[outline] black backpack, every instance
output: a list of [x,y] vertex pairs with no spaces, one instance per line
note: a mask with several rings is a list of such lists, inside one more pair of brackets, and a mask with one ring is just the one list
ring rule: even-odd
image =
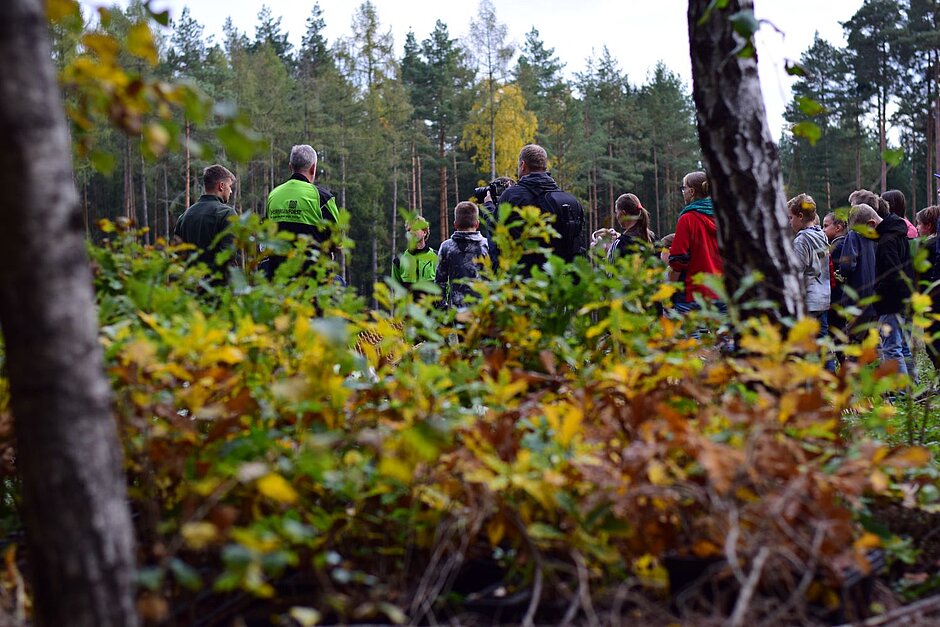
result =
[[559,190],[546,192],[539,197],[540,210],[555,216],[553,227],[560,234],[560,238],[553,239],[550,243],[553,253],[570,263],[577,256],[583,256],[586,251],[584,244],[583,232],[585,221],[585,213],[580,203],[572,194]]

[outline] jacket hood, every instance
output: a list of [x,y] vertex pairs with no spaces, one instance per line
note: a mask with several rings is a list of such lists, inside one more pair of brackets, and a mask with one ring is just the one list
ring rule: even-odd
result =
[[881,236],[892,234],[899,234],[907,238],[908,227],[904,220],[894,214],[890,214],[881,221],[876,228],[876,232]]
[[455,231],[451,236],[452,239],[457,240],[482,241],[485,239],[482,234],[478,231]]
[[560,188],[552,177],[546,172],[533,172],[522,177],[517,183],[528,188],[537,195],[546,192],[559,190]]
[[825,234],[819,226],[812,226],[799,231],[803,236],[808,238],[814,245],[817,249],[828,249],[829,243]]

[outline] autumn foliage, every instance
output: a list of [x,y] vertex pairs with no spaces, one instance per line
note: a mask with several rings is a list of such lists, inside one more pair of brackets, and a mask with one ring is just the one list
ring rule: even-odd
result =
[[[110,241],[92,250],[104,343],[122,437],[139,544],[141,610],[149,619],[181,622],[187,613],[223,609],[225,599],[259,598],[268,615],[289,615],[298,621],[417,621],[472,611],[530,620],[582,613],[637,611],[637,594],[662,612],[739,611],[753,619],[851,617],[870,610],[852,600],[848,583],[870,573],[890,538],[864,529],[859,515],[872,495],[902,495],[909,507],[935,507],[927,448],[893,448],[866,435],[896,411],[878,400],[893,374],[875,367],[874,337],[838,377],[825,372],[812,321],[787,329],[755,324],[742,330],[742,355],[729,359],[713,348],[713,334],[690,340],[689,329],[716,325],[708,314],[686,326],[656,314],[673,292],[654,256],[637,255],[600,269],[583,259],[568,268],[557,258],[523,282],[497,269],[479,287],[481,298],[468,313],[449,317],[390,283],[377,286],[381,307],[371,310],[330,279],[328,263],[321,259],[319,280],[280,276],[272,283],[236,269],[230,287],[212,287],[187,246],[142,247],[134,230],[105,223]],[[233,227],[244,250],[268,234],[251,218]],[[285,272],[316,252],[297,244]],[[2,431],[6,472],[16,464],[13,444]],[[0,380],[0,428],[8,422],[7,391]],[[707,575],[697,583],[679,582],[683,568]],[[507,266],[523,252],[507,244],[502,263]],[[526,213],[523,228],[538,235],[535,214]],[[851,410],[854,428],[841,420]]]

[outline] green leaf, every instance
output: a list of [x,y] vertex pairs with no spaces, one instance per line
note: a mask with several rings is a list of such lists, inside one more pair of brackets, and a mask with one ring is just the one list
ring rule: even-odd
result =
[[797,106],[801,112],[808,116],[812,117],[818,115],[827,111],[826,108],[813,99],[805,96],[801,96],[796,99]]
[[813,147],[821,137],[822,132],[819,126],[812,122],[805,121],[794,125],[792,131],[795,137],[802,137],[808,140]]
[[148,0],[145,4],[145,8],[152,19],[162,26],[166,27],[169,26],[169,11],[165,10],[157,12],[151,6],[152,2]]
[[726,9],[729,3],[729,0],[712,0],[706,8],[702,16],[697,23],[697,26],[702,26],[710,19],[712,12],[716,9]]
[[197,571],[184,562],[177,558],[172,558],[169,563],[170,570],[173,574],[176,581],[185,588],[192,591],[199,590],[202,586],[202,580]]
[[753,11],[749,10],[742,10],[733,14],[728,18],[731,23],[734,30],[737,34],[749,41],[760,28],[760,22],[754,15]]
[[162,569],[158,567],[145,567],[138,570],[137,577],[137,582],[139,586],[151,591],[157,591],[161,586],[163,582],[164,573]]
[[99,172],[107,176],[113,172],[116,166],[117,160],[115,156],[109,152],[99,149],[94,149],[89,155],[89,159],[93,167]]
[[796,62],[793,62],[789,60],[785,60],[785,69],[788,75],[795,76],[804,77],[808,77],[809,73],[804,66]]
[[891,167],[897,167],[901,162],[905,154],[903,149],[886,149],[882,154],[882,158],[887,165]]
[[557,529],[545,523],[538,522],[531,524],[528,528],[528,533],[533,539],[542,540],[561,540],[565,537],[563,533]]
[[216,132],[217,137],[222,143],[225,150],[230,158],[235,161],[244,163],[249,161],[253,156],[263,150],[263,139],[258,133],[238,122],[230,121],[229,123],[219,128]]

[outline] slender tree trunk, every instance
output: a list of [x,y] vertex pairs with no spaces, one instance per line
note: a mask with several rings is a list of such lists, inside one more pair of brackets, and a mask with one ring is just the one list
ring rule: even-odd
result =
[[714,8],[709,19],[700,24],[710,0],[689,0],[688,20],[693,76],[693,95],[696,106],[699,138],[715,204],[719,245],[724,263],[724,282],[729,294],[736,294],[750,276],[759,273],[764,277],[742,293],[744,300],[773,302],[777,308],[741,311],[748,316],[767,314],[773,319],[801,315],[806,311],[802,283],[790,262],[793,254],[786,217],[784,192],[777,149],[769,130],[758,77],[756,58],[741,58],[734,51],[740,42],[728,17],[739,11],[753,11],[751,0],[730,0],[724,9]]
[[439,176],[439,206],[441,239],[442,243],[448,236],[448,226],[447,187],[447,173],[445,147],[445,134],[443,124],[439,130],[438,138]]
[[397,258],[397,249],[398,215],[397,208],[398,210],[398,164],[396,162],[393,168],[393,193],[392,216],[391,241],[391,251],[392,259]]
[[491,72],[489,82],[490,108],[489,112],[490,116],[490,181],[496,179],[496,166],[495,162],[496,158],[495,139],[495,117],[496,113],[495,92],[495,82]]
[[146,181],[146,169],[143,151],[141,148],[140,153],[140,159],[141,169],[140,173],[141,201],[142,226],[145,231],[143,239],[145,244],[150,244],[153,240],[152,233],[150,233],[149,211]]
[[168,178],[168,167],[165,161],[163,169],[164,206],[164,223],[166,240],[170,241],[172,234],[170,227],[170,204]]
[[886,143],[886,103],[887,95],[882,93],[883,89],[879,88],[878,93],[878,100],[879,144],[880,153],[879,157],[880,165],[880,193],[887,191],[887,183],[886,179],[887,169],[887,164],[885,159]]
[[187,118],[184,125],[185,141],[185,194],[184,205],[187,209],[191,205],[190,188],[190,156],[190,124]]
[[419,154],[417,157],[417,204],[416,206],[419,214],[423,215],[423,202],[422,179],[423,175],[422,170],[422,162],[421,157]]
[[454,148],[452,151],[453,164],[454,182],[454,206],[460,202],[459,189],[459,184],[457,166],[457,152]]
[[664,234],[661,216],[660,201],[659,173],[658,160],[658,152],[656,146],[654,145],[652,150],[653,154],[654,178],[654,207],[657,233],[661,236]]
[[85,229],[86,233],[86,238],[91,239],[90,221],[89,217],[88,194],[88,188],[87,181],[83,181],[82,184],[83,212]]
[[72,179],[71,148],[51,57],[44,3],[39,0],[11,0],[4,5],[4,18],[0,23],[0,155],[0,303],[0,326],[3,330],[17,446],[17,469],[22,482],[22,518],[25,531],[37,626],[135,626],[138,621],[134,603],[134,541],[122,467],[121,447],[111,411],[110,392],[97,335],[97,320],[91,274],[85,250],[79,201]]

